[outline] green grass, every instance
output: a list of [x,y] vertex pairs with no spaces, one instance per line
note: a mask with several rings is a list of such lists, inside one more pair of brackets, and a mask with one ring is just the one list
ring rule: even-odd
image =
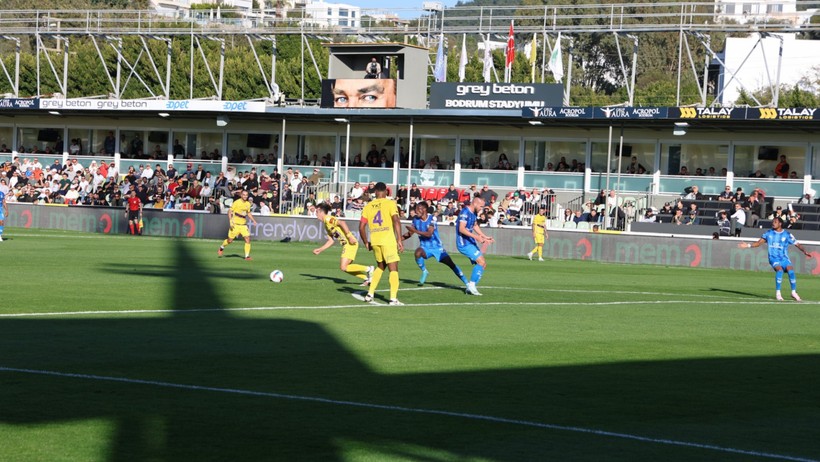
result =
[[[217,241],[93,235],[8,228],[0,252],[3,274],[0,295],[0,461],[241,460],[289,460],[352,461],[715,460],[820,459],[820,310],[820,289],[810,275],[798,276],[803,303],[773,302],[773,274],[569,261],[531,262],[523,258],[492,257],[480,287],[484,297],[468,297],[446,267],[428,260],[431,274],[423,291],[414,284],[419,272],[408,252],[400,265],[404,307],[362,304],[351,297],[359,282],[338,270],[338,247],[314,257],[309,244],[254,242],[251,262],[241,259],[242,242],[231,244],[223,258],[216,258]],[[283,269],[286,281],[276,285],[267,279],[272,269]],[[379,303],[386,303],[387,277],[382,280]],[[373,255],[361,250],[358,262],[370,263]],[[469,263],[458,254],[454,260],[468,272]]]

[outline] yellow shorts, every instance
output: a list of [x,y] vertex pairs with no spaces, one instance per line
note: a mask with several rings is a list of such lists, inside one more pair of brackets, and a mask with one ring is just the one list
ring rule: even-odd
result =
[[543,245],[545,241],[543,233],[539,235],[536,235],[534,238],[535,244],[539,245]]
[[229,230],[228,239],[235,239],[240,236],[246,237],[250,237],[249,229],[248,229],[247,225],[233,225],[233,229]]
[[400,261],[397,245],[393,244],[394,245],[371,245],[377,262],[384,262],[388,264]]
[[357,252],[359,247],[358,244],[347,244],[342,246],[342,250],[341,259],[347,259],[353,262],[356,258]]

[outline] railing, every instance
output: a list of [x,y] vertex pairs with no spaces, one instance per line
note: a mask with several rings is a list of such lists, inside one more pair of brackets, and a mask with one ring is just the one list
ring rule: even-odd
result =
[[[162,11],[144,10],[0,10],[0,30],[11,35],[40,33],[66,35],[105,34],[150,34],[171,35],[210,34],[220,35],[269,33],[282,34],[318,34],[325,36],[360,34],[382,35],[415,33],[421,35],[444,33],[489,33],[506,34],[511,20],[516,21],[516,33],[528,33],[559,30],[578,33],[696,31],[702,32],[797,31],[800,24],[806,22],[807,12],[751,15],[755,19],[746,23],[720,20],[731,16],[717,13],[720,3],[713,1],[696,2],[584,4],[504,7],[498,6],[461,6],[444,9],[435,21],[426,21],[430,14],[422,9],[401,7],[394,8],[360,9],[360,16],[367,18],[384,15],[400,18],[416,18],[416,23],[403,20],[367,20],[358,28],[322,25],[312,19],[307,9],[289,9],[286,17],[282,17],[284,12],[276,9],[252,10],[231,9]],[[800,0],[795,3],[804,10],[815,2]],[[803,24],[803,30],[819,30],[820,24]],[[766,5],[763,1],[751,1],[746,3]]]

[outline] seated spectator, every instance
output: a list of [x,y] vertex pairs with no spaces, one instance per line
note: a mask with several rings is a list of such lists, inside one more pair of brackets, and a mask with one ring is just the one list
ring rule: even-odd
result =
[[648,209],[647,209],[643,217],[641,217],[640,221],[643,222],[652,223],[657,222],[657,217],[654,213],[654,211],[650,208]]
[[583,212],[582,210],[576,210],[574,212],[572,221],[575,223],[586,222],[588,221],[588,214]]
[[557,164],[556,163],[555,171],[569,171],[570,167],[565,158],[565,157],[562,156]]
[[457,201],[458,201],[459,197],[459,192],[453,184],[451,184],[446,194],[442,197],[442,202]]
[[751,174],[750,177],[755,178],[766,178],[766,176],[758,169]]
[[757,227],[762,214],[762,204],[759,199],[757,192],[753,192],[744,206],[744,208],[750,212],[750,220],[748,225],[752,227]]
[[688,225],[693,225],[700,224],[700,220],[697,214],[697,210],[690,210],[688,217],[685,220],[685,224]]
[[685,218],[683,214],[683,210],[681,209],[675,209],[675,210],[671,223],[677,225],[681,225],[685,223]]
[[570,208],[566,208],[564,211],[564,216],[563,214],[562,221],[565,222],[573,222],[574,220],[574,212]]
[[781,206],[777,206],[775,210],[770,214],[769,213],[768,219],[770,220],[777,217],[781,219],[784,223],[787,221],[787,215],[783,210]]
[[742,187],[738,187],[734,196],[734,202],[744,203],[746,200],[746,196],[744,192]]
[[626,214],[623,208],[619,206],[616,206],[611,209],[610,216],[613,220],[613,224],[612,229],[623,231],[625,229],[626,219]]
[[416,201],[420,201],[422,198],[422,193],[420,189],[418,187],[416,183],[412,183],[409,192],[409,196],[411,200],[411,201],[415,199]]
[[499,223],[506,226],[520,226],[523,224],[522,223],[518,216],[514,215],[507,215],[506,219],[502,220],[499,220]]
[[627,165],[625,169],[625,173],[633,174],[637,174],[640,168],[641,169],[645,172],[645,169],[638,161],[636,156],[632,156],[630,164]]
[[598,212],[597,210],[593,208],[588,213],[587,217],[587,221],[590,223],[601,223],[602,221],[602,217]]
[[364,188],[362,188],[359,182],[355,182],[348,195],[348,199],[351,200],[355,200],[359,198],[363,195],[364,191]]
[[524,205],[524,202],[520,193],[518,192],[514,192],[507,208],[508,215],[513,215],[519,218]]
[[681,166],[680,170],[678,174],[681,175],[688,176],[689,174],[688,170],[686,166]]
[[812,196],[810,193],[806,193],[799,199],[797,203],[800,204],[812,204]]
[[724,190],[719,196],[717,201],[721,201],[730,202],[734,200],[734,194],[733,194],[730,186],[726,185]]
[[696,184],[685,190],[685,194],[684,199],[689,200],[702,200],[703,198],[702,194],[699,192],[699,188]]
[[495,191],[490,189],[488,185],[485,184],[482,188],[480,195],[481,198],[484,199],[486,206],[492,207],[498,197],[498,195]]

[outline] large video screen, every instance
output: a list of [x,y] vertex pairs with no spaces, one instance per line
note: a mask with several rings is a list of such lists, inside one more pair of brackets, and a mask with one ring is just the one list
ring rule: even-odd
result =
[[396,80],[392,79],[327,79],[322,81],[322,91],[321,108],[396,108]]

